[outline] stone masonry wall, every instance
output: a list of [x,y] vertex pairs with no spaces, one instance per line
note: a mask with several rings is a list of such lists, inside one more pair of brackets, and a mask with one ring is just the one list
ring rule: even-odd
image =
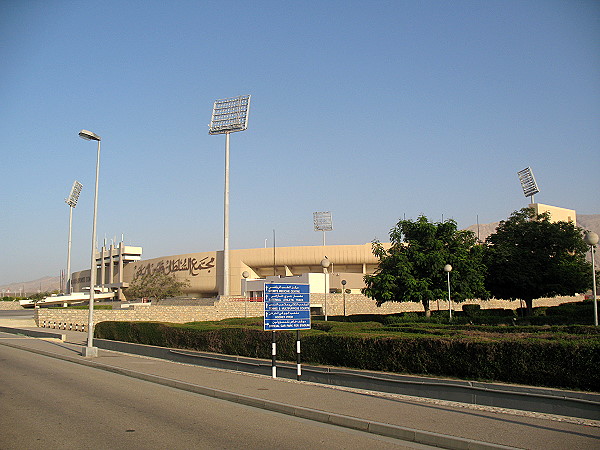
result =
[[[373,299],[364,296],[360,294],[345,294],[345,305],[346,315],[361,314],[392,314],[406,312],[418,312],[423,311],[423,307],[421,303],[415,302],[387,302],[378,307]],[[479,304],[482,309],[494,309],[498,308],[507,309],[516,309],[522,306],[519,301],[498,300],[494,299],[485,301],[480,300],[461,303],[452,302],[452,307],[453,311],[462,310],[462,305],[469,304]],[[327,294],[327,314],[332,316],[339,315],[343,315],[344,309],[344,296],[341,294]],[[581,301],[585,298],[582,296],[574,296],[572,297],[566,297],[544,298],[534,300],[534,307],[549,306],[554,306],[564,303]],[[311,294],[311,305],[319,305],[325,313],[325,294]],[[440,310],[448,310],[448,302],[444,300],[440,300],[439,302],[435,301],[430,302],[430,307],[432,311],[438,310],[438,304]]]
[[[105,321],[144,321],[178,323],[218,320],[239,317],[262,317],[264,312],[264,304],[260,302],[251,302],[239,297],[222,297],[212,305],[171,306],[167,305],[137,305],[128,309],[116,310],[94,310],[94,323]],[[38,327],[68,329],[84,331],[88,318],[88,310],[39,308],[35,310],[35,319]],[[390,314],[414,311],[424,311],[420,303],[409,302],[405,303],[387,302],[378,308],[373,300],[358,294],[345,294],[346,315],[361,314]],[[491,301],[471,301],[460,304],[453,302],[453,310],[461,310],[463,304],[480,304],[482,309],[500,308],[515,309],[521,306],[519,301],[489,300]],[[331,316],[344,314],[344,294],[327,294],[327,314]],[[584,296],[538,299],[534,301],[534,306],[554,306],[562,303],[582,301]],[[320,313],[325,313],[325,294],[311,294],[311,305],[321,307]],[[448,310],[448,301],[439,301],[439,310]],[[433,301],[430,306],[433,311],[438,310],[438,302]]]
[[19,310],[23,309],[19,303],[18,301],[0,301],[0,310]]

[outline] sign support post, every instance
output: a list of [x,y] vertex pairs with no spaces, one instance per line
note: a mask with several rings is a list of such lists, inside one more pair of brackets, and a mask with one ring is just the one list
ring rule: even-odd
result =
[[309,284],[266,283],[265,285],[264,298],[264,306],[265,310],[264,319],[264,327],[265,331],[272,331],[272,376],[276,379],[276,342],[275,331],[278,330],[296,331],[297,371],[297,380],[300,380],[301,374],[300,349],[300,329],[311,329],[310,314],[310,303]]
[[296,341],[297,361],[297,380],[300,381],[301,377],[301,357],[300,336],[300,330],[296,330]]

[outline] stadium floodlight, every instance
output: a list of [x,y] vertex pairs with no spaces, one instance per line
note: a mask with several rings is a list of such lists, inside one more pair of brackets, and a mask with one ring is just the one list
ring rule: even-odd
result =
[[65,201],[69,206],[69,223],[68,244],[67,267],[67,274],[66,293],[71,295],[71,256],[72,234],[72,220],[73,210],[76,206],[82,188],[82,184],[76,180],[74,181],[69,197]]
[[246,95],[227,99],[217,100],[214,102],[211,122],[209,126],[209,134],[226,134],[225,168],[224,209],[224,238],[223,261],[223,288],[222,292],[224,296],[228,296],[230,291],[229,266],[229,187],[230,183],[229,178],[229,170],[230,136],[231,132],[243,131],[247,129],[250,101],[250,95]]
[[247,130],[250,102],[250,95],[218,100],[214,101],[212,118],[209,127],[209,134],[222,134]]
[[82,189],[82,184],[76,180],[75,180],[72,186],[69,196],[65,201],[71,208],[75,208]]
[[332,217],[330,211],[326,211],[322,212],[313,212],[314,227],[314,231],[323,231],[323,246],[325,246],[325,231],[333,231],[332,222]]
[[531,197],[531,203],[534,203],[534,195],[540,192],[535,179],[532,171],[530,167],[529,167],[517,172],[525,197]]

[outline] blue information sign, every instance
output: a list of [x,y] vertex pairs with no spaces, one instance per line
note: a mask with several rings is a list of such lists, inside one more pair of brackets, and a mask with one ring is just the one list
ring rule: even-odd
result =
[[266,283],[264,286],[264,330],[292,330],[311,329],[310,310],[310,303],[309,284]]

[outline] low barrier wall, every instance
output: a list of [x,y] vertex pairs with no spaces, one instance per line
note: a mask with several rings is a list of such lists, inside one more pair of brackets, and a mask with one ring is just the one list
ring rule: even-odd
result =
[[0,310],[19,310],[23,309],[18,301],[0,301]]
[[[106,321],[143,321],[177,323],[220,320],[239,317],[262,317],[264,313],[264,302],[250,301],[244,297],[221,297],[211,305],[160,305],[142,305],[120,310],[94,310],[94,323]],[[413,302],[387,302],[378,308],[372,299],[359,294],[327,294],[326,299],[324,294],[311,294],[311,305],[320,307],[319,313],[324,313],[326,303],[328,316],[343,315],[345,306],[346,315],[363,314],[391,314],[403,312],[423,311],[422,304]],[[68,330],[84,331],[88,321],[88,311],[76,309],[60,309],[40,308],[35,310],[35,320],[38,327]],[[471,301],[463,303],[453,303],[453,310],[461,310],[464,304],[480,304],[482,309],[502,308],[507,309],[515,309],[521,306],[520,301],[489,300],[491,301]],[[583,296],[536,299],[533,306],[555,306],[562,303],[582,301]],[[448,310],[448,301],[432,301],[430,306],[432,310]]]

